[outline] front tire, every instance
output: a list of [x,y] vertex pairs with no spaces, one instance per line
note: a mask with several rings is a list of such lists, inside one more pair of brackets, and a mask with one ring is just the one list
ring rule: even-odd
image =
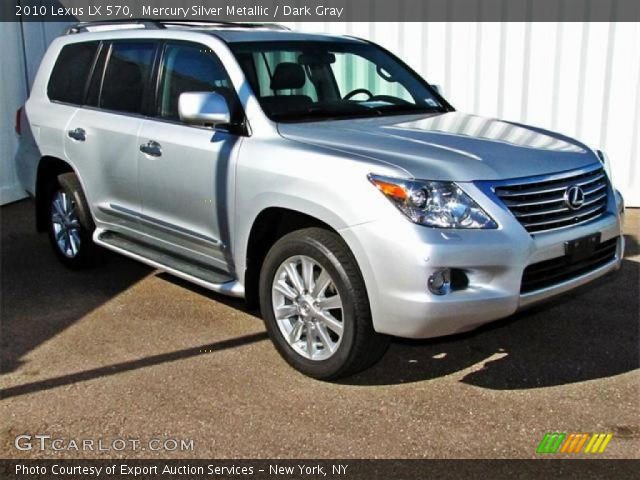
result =
[[269,334],[277,349],[287,362],[303,373],[315,378],[329,380],[347,376],[365,369],[375,363],[385,352],[389,343],[389,337],[375,333],[372,325],[370,309],[365,285],[355,259],[345,243],[337,234],[320,228],[309,228],[291,233],[278,240],[267,254],[260,274],[260,306]]
[[100,257],[99,247],[93,243],[92,236],[95,226],[90,214],[86,200],[79,181],[73,172],[59,175],[49,191],[48,229],[50,242],[59,260],[68,267],[75,269],[94,265]]

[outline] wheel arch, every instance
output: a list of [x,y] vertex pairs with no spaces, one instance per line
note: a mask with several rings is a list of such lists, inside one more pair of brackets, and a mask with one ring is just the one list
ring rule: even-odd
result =
[[246,243],[244,280],[246,301],[250,307],[258,306],[259,300],[258,283],[262,264],[267,253],[277,240],[288,233],[305,228],[314,227],[322,228],[340,235],[338,230],[324,220],[304,212],[286,207],[266,207],[256,216],[251,226],[250,232]]
[[36,227],[39,232],[46,231],[48,223],[47,217],[49,208],[47,202],[54,180],[60,175],[66,173],[72,173],[77,174],[74,168],[66,161],[56,157],[50,156],[43,156],[38,163],[36,178],[35,192],[36,210]]

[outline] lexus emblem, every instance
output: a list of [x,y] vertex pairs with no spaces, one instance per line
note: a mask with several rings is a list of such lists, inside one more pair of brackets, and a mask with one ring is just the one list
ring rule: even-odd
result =
[[585,199],[585,195],[583,190],[577,185],[574,185],[567,188],[564,194],[564,202],[570,209],[575,210],[579,209],[584,203]]

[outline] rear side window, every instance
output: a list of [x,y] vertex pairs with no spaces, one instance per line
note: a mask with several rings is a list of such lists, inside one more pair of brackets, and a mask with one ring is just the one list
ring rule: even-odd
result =
[[50,100],[81,105],[83,102],[87,80],[90,73],[99,44],[98,42],[70,44],[62,48],[54,67],[48,85],[48,96]]
[[106,61],[109,53],[109,49],[107,45],[103,48],[101,48],[98,54],[88,86],[85,101],[85,105],[97,107],[99,103],[100,90]]
[[113,43],[103,81],[99,104],[100,108],[131,113],[140,113],[142,108],[143,100],[154,58],[156,47],[155,42],[118,42]]

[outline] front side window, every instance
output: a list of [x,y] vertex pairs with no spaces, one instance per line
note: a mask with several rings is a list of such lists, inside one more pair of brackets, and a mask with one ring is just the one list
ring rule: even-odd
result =
[[112,47],[102,84],[99,106],[106,109],[130,113],[141,113],[145,91],[153,63],[156,46],[155,42],[114,42]]
[[217,92],[226,98],[232,112],[235,112],[236,96],[229,78],[222,64],[214,52],[207,47],[193,44],[167,44],[164,54],[160,87],[158,112],[160,117],[172,120],[179,120],[178,104],[180,95],[186,92]]
[[98,47],[99,42],[87,42],[85,43],[70,44],[63,47],[53,69],[48,85],[48,95],[51,100],[79,105],[83,103],[86,83],[91,70]]
[[443,111],[447,108],[428,85],[404,64],[375,45],[356,42],[293,41],[287,42],[236,43],[231,47],[265,113],[274,121],[307,121]]

